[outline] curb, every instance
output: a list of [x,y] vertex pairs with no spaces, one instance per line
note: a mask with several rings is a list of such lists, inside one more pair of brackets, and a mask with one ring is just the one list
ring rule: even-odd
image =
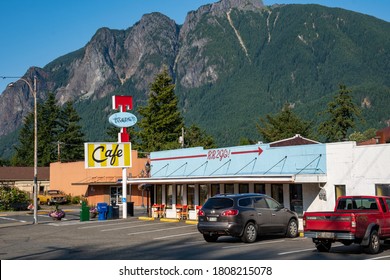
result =
[[152,217],[144,217],[142,216],[137,218],[140,220],[148,221],[152,221],[155,219]]

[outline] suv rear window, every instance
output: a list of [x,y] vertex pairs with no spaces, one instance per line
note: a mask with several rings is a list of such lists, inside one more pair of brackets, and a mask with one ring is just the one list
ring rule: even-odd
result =
[[207,200],[203,207],[205,209],[220,209],[229,208],[233,206],[233,200],[228,198],[211,198]]

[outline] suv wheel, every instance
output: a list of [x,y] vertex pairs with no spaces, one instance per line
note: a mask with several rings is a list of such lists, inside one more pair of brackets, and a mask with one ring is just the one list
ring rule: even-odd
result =
[[215,235],[203,234],[204,240],[208,242],[216,242],[219,236],[217,235]]
[[255,241],[257,237],[257,230],[255,224],[254,224],[251,222],[249,222],[245,227],[244,232],[241,238],[243,242],[247,243],[251,243]]
[[298,224],[296,220],[295,219],[291,219],[287,227],[287,229],[286,236],[290,238],[294,238],[298,236]]

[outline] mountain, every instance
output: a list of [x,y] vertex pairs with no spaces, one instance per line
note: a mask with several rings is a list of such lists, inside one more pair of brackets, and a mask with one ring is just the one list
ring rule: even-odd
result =
[[[179,25],[165,15],[158,13],[147,14],[131,27],[125,30],[99,29],[90,41],[83,48],[58,58],[42,68],[31,67],[23,77],[30,80],[35,75],[38,80],[38,99],[43,100],[49,91],[55,93],[59,103],[74,99],[76,108],[83,120],[83,125],[88,141],[102,141],[105,137],[105,130],[108,125],[108,116],[112,114],[111,95],[133,95],[135,115],[137,107],[145,104],[149,90],[148,86],[163,67],[167,66],[175,81],[181,109],[187,125],[197,123],[215,138],[219,146],[236,145],[241,136],[260,140],[256,130],[256,122],[267,114],[277,112],[288,102],[303,119],[313,120],[315,125],[322,121],[317,112],[324,110],[341,83],[352,89],[355,101],[361,105],[366,122],[360,125],[360,129],[371,127],[379,128],[390,124],[390,118],[387,106],[390,100],[390,23],[373,17],[337,8],[330,8],[318,5],[284,5],[264,6],[260,0],[222,0],[188,13],[183,25]],[[0,96],[0,155],[9,156],[16,138],[16,131],[26,114],[32,110],[33,98],[26,83],[20,82],[7,89]]]

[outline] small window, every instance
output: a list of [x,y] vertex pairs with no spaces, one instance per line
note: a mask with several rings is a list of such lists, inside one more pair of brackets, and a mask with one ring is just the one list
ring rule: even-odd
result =
[[222,209],[229,208],[233,206],[233,200],[228,198],[211,198],[207,200],[203,207],[205,209]]
[[273,199],[266,198],[267,203],[269,206],[269,208],[274,209],[276,209],[280,207],[280,204],[276,201]]
[[253,207],[252,203],[252,199],[250,198],[243,198],[242,200],[241,198],[238,202],[238,205],[242,207]]
[[267,203],[266,203],[265,199],[261,197],[262,198],[255,198],[254,200],[254,204],[255,208],[269,208]]

